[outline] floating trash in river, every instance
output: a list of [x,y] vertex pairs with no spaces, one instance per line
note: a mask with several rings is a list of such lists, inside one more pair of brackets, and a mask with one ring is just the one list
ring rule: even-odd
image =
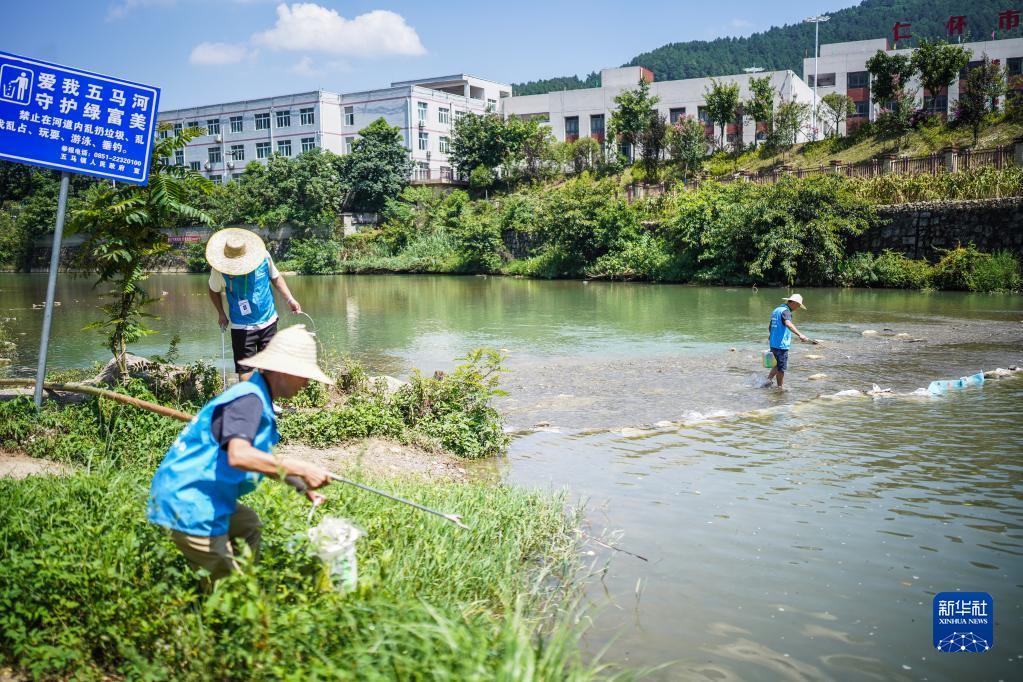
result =
[[954,380],[942,380],[932,381],[928,387],[928,392],[934,395],[941,395],[951,390],[960,390],[970,387],[983,386],[985,377],[983,371],[969,376]]

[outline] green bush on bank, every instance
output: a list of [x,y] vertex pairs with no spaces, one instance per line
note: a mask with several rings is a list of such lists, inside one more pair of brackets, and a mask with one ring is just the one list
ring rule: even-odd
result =
[[1015,292],[1023,289],[1019,260],[1010,252],[1002,251],[991,254],[980,252],[972,245],[957,247],[946,252],[937,263],[932,264],[924,260],[911,259],[895,252],[887,251],[880,255],[859,253],[846,260],[843,265],[840,280],[844,286],[902,288],[923,289],[927,288],[982,292]]
[[[986,168],[930,177],[885,176],[864,181],[829,175],[784,179],[774,184],[706,182],[695,189],[679,188],[663,196],[628,202],[621,185],[611,178],[598,179],[585,172],[567,180],[474,202],[460,189],[448,194],[422,187],[409,188],[388,206],[380,229],[321,244],[315,249],[292,249],[304,272],[494,273],[539,278],[583,277],[599,279],[726,284],[773,283],[787,285],[929,287],[981,290],[1017,290],[1011,254],[978,258],[976,267],[982,272],[968,281],[949,275],[932,275],[927,264],[912,265],[893,255],[868,256],[849,253],[852,238],[879,224],[875,204],[922,199],[1023,195],[1023,170]],[[323,253],[339,254],[339,262],[322,267]]]

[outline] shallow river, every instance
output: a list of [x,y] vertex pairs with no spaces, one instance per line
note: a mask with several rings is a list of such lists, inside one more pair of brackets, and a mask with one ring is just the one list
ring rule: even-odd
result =
[[[928,382],[1023,363],[1023,296],[819,289],[802,291],[809,309],[795,314],[795,324],[823,344],[793,347],[786,391],[757,387],[769,313],[784,291],[480,278],[366,276],[290,278],[291,288],[313,318],[326,346],[356,356],[375,372],[404,376],[413,367],[448,370],[465,350],[484,344],[507,350],[506,397],[498,404],[515,436],[501,474],[515,484],[568,489],[572,500],[585,501],[590,531],[647,558],[647,562],[594,545],[593,626],[586,645],[612,662],[664,666],[654,676],[665,679],[754,680],[1020,680],[1023,657],[1023,373],[937,398],[909,395]],[[182,358],[220,360],[221,340],[201,276],[169,275],[152,278],[153,291],[167,291],[153,326],[162,331],[134,347],[141,354],[166,352],[169,337],[179,333]],[[994,647],[984,654],[946,654],[932,647],[932,598],[941,591],[988,591],[995,601]],[[96,294],[86,281],[61,276],[49,367],[83,366],[106,358],[98,333],[80,331],[95,316]],[[21,344],[17,373],[31,376],[42,313],[31,306],[44,298],[44,277],[0,274],[0,310]],[[892,391],[873,397],[827,398],[841,390],[870,390],[873,384]]]

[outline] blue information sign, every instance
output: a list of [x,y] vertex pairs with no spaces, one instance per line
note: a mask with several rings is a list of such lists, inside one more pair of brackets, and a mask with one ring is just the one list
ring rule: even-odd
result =
[[0,158],[12,161],[143,185],[147,183],[151,148],[157,123],[159,89],[82,70],[0,52]]

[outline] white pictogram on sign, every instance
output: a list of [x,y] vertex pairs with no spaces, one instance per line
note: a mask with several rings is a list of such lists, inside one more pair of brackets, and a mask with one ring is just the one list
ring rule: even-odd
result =
[[32,87],[35,75],[32,70],[7,64],[0,67],[0,99],[17,104],[27,104],[31,101]]

